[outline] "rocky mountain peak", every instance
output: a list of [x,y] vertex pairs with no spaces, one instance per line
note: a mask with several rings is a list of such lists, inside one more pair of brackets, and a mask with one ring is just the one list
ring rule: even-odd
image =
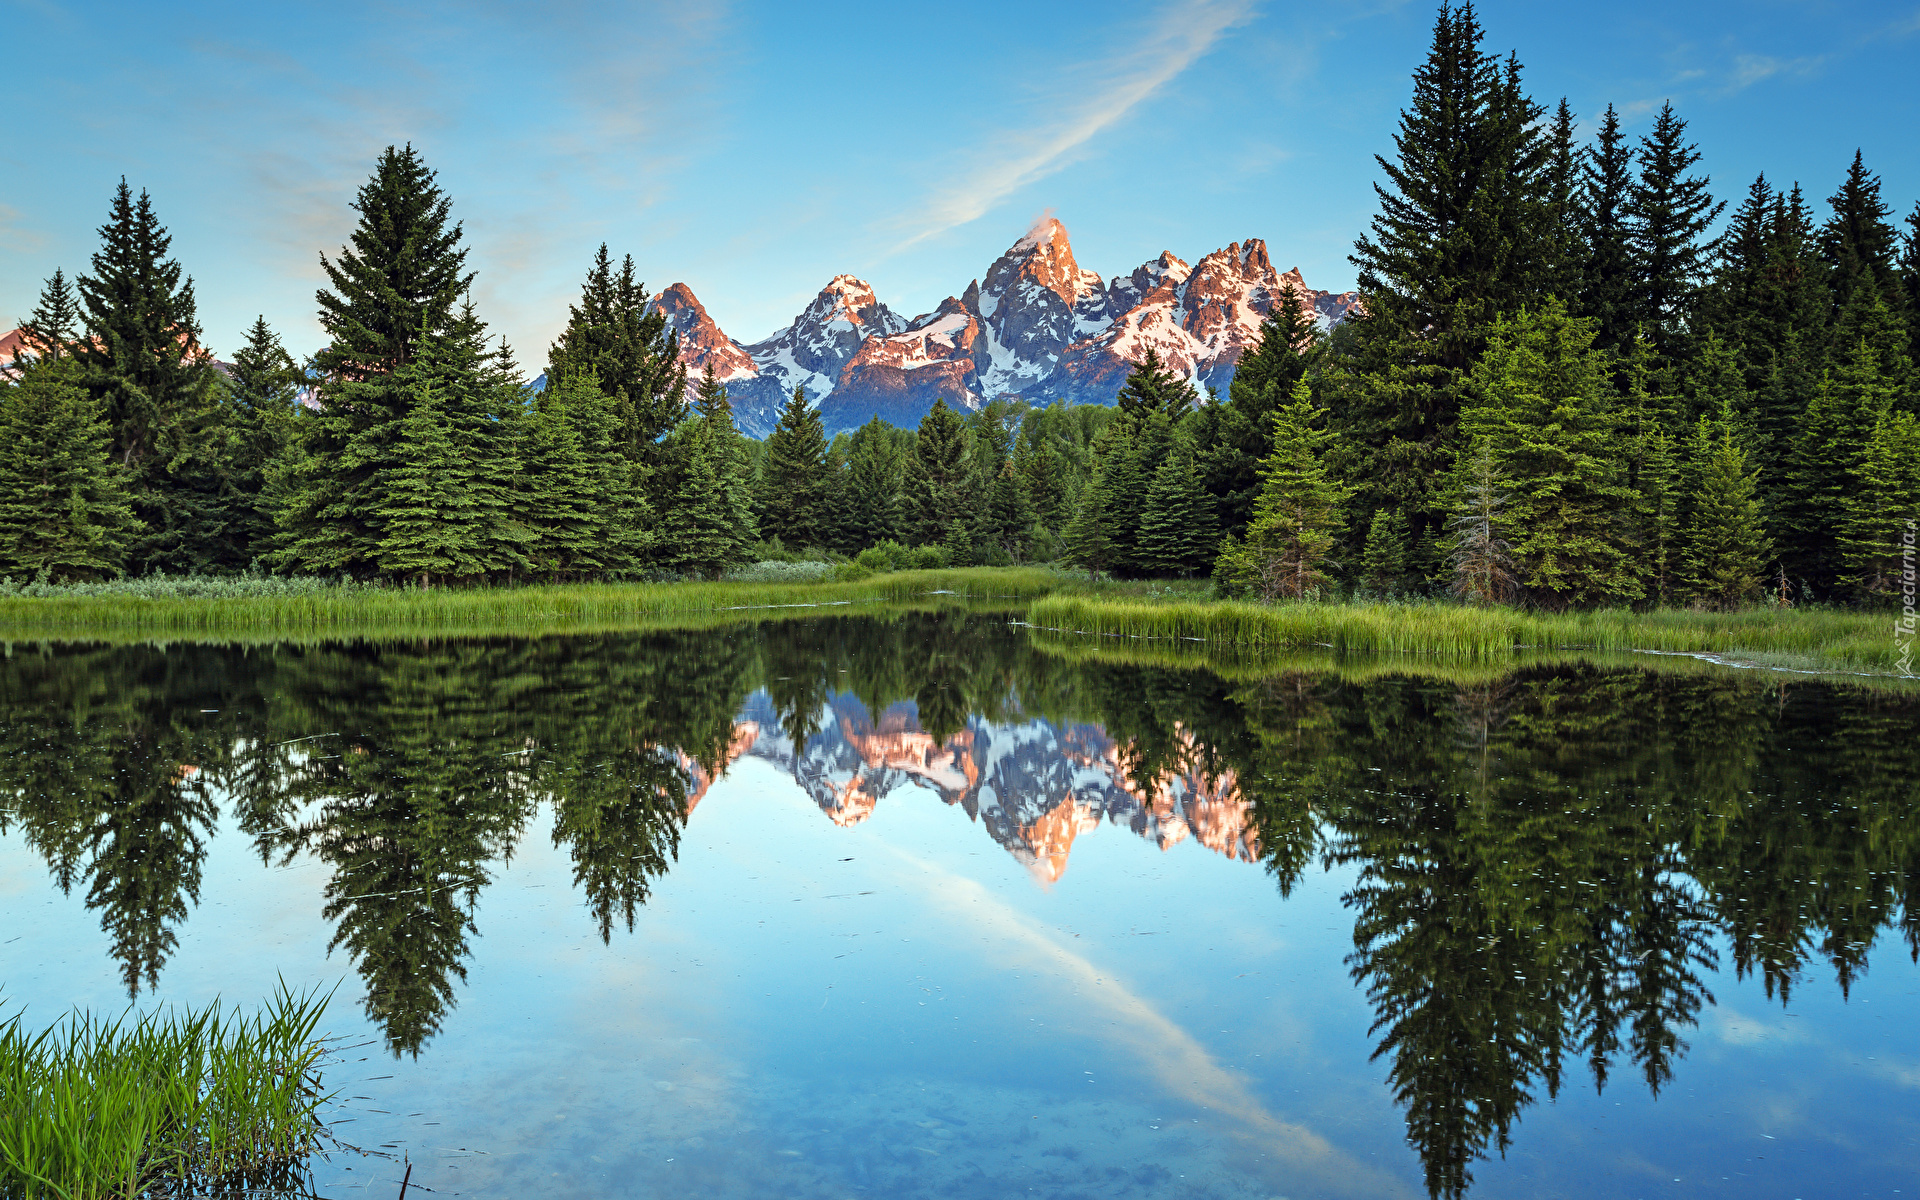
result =
[[654,297],[649,305],[664,316],[669,327],[679,340],[681,361],[687,366],[690,384],[697,382],[710,363],[717,378],[724,383],[753,376],[758,372],[754,361],[741,347],[721,331],[687,284],[677,281]]

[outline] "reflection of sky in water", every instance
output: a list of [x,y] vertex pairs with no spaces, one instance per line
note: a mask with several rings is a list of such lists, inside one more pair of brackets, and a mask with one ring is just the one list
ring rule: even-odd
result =
[[[345,1090],[343,1138],[410,1154],[416,1184],[471,1196],[1418,1196],[1422,1177],[1369,1032],[1375,1014],[1347,975],[1353,916],[1339,901],[1352,876],[1313,868],[1286,901],[1263,870],[1185,841],[1166,852],[1111,825],[1081,836],[1067,874],[1049,887],[927,790],[895,789],[863,824],[840,829],[774,764],[745,757],[699,803],[674,866],[627,932],[602,945],[540,816],[479,900],[469,971],[442,1029],[416,1061],[365,1047],[329,1081]],[[1913,1033],[1920,974],[1889,938],[1848,1001],[1816,970],[1786,1008],[1723,971],[1672,1081],[1656,1102],[1626,1067],[1600,1096],[1574,1061],[1558,1101],[1525,1109],[1506,1157],[1477,1165],[1474,1196],[1821,1196],[1920,1193],[1920,1042]],[[327,870],[303,856],[286,869],[264,868],[229,819],[213,839],[200,901],[161,980],[161,999],[253,1001],[276,984],[344,980],[327,1024],[337,1032],[363,1031],[358,979],[319,914]],[[43,1019],[72,1003],[113,1010],[125,997],[96,916],[55,888],[16,834],[0,841],[0,976],[7,998]],[[320,1172],[323,1195],[390,1194],[399,1172],[383,1161],[337,1158]]]

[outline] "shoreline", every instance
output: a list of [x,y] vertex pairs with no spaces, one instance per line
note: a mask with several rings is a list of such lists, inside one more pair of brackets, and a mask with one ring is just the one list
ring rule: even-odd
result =
[[1697,656],[1720,667],[1900,680],[1892,615],[1834,610],[1757,609],[1735,612],[1593,610],[1558,614],[1427,601],[1255,603],[1204,599],[1202,582],[1100,582],[1045,566],[887,572],[856,581],[793,583],[717,582],[559,584],[426,590],[356,586],[263,587],[258,595],[178,596],[123,593],[44,597],[0,596],[0,643],[166,641],[279,642],[617,633],[804,618],[824,609],[862,610],[873,606],[956,607],[1011,613],[1040,640],[1089,637],[1229,648],[1232,658],[1263,658],[1278,650],[1318,656],[1376,656],[1440,663],[1496,663],[1579,654]]

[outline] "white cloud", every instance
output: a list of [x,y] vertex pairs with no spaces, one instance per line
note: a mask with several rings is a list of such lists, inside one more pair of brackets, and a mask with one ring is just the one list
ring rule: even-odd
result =
[[915,213],[914,231],[894,248],[897,252],[980,217],[1012,193],[1059,170],[1075,160],[1084,146],[1171,82],[1209,51],[1223,34],[1252,16],[1253,0],[1200,0],[1167,5],[1140,41],[1122,53],[1090,65],[1093,84],[1082,99],[1068,104],[1064,116],[1033,133],[1004,133],[993,139],[992,149],[978,152],[969,167],[937,189],[936,198]]

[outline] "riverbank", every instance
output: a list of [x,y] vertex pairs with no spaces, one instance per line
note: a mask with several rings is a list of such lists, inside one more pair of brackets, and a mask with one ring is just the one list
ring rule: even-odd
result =
[[1015,611],[1029,601],[1073,587],[1073,576],[1043,568],[977,568],[888,573],[850,582],[784,583],[730,582],[612,583],[433,589],[309,584],[275,587],[272,581],[239,581],[232,587],[109,585],[57,596],[0,596],[0,641],[100,639],[109,641],[211,638],[240,641],[345,637],[374,639],[422,636],[525,636],[552,633],[612,632],[656,626],[731,621],[810,609],[936,600],[991,600]]
[[1897,674],[1899,656],[1891,615],[1828,610],[1760,609],[1731,613],[1661,610],[1648,613],[1614,610],[1553,614],[1440,603],[1379,604],[1301,603],[1271,605],[1240,602],[1152,602],[1095,596],[1051,595],[1028,605],[1026,620],[1043,632],[1147,640],[1177,641],[1437,659],[1459,662],[1499,662],[1529,655],[1628,651],[1719,656],[1743,665],[1795,670]]
[[1264,604],[1206,600],[1204,583],[1107,582],[1045,567],[905,571],[840,582],[688,582],[419,589],[293,581],[132,581],[41,596],[0,596],[0,642],[217,640],[243,642],[547,635],[696,627],[891,607],[961,606],[1014,613],[1043,635],[1213,646],[1221,653],[1262,658],[1277,650],[1495,664],[1538,655],[1644,652],[1719,656],[1746,665],[1795,670],[1897,675],[1900,654],[1890,615],[1823,609],[1758,609],[1734,613],[1609,610],[1555,614],[1434,602]]

